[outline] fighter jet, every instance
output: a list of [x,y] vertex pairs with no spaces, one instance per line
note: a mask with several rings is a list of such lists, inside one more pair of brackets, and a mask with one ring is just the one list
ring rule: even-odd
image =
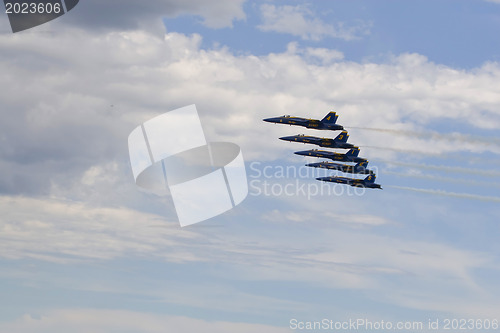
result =
[[323,168],[327,169],[340,171],[345,173],[358,174],[375,174],[372,170],[367,169],[368,161],[361,162],[354,165],[347,165],[338,163],[330,162],[326,162],[314,163],[306,164],[306,166],[312,167]]
[[366,159],[358,157],[359,151],[359,147],[355,147],[351,149],[345,154],[337,153],[328,151],[315,149],[311,150],[294,152],[298,155],[317,157],[326,158],[331,159],[337,161],[358,163],[367,161]]
[[382,189],[381,185],[375,183],[376,176],[371,174],[364,179],[356,179],[344,177],[338,177],[334,176],[328,177],[323,177],[315,178],[318,180],[343,184],[346,184],[354,187],[375,188]]
[[312,136],[308,136],[301,134],[302,135],[288,136],[279,138],[279,139],[287,141],[295,142],[308,143],[317,145],[321,147],[348,149],[354,148],[354,145],[347,143],[348,135],[347,131],[342,131],[337,137],[333,139],[325,138],[320,138]]
[[297,117],[293,117],[289,115],[283,115],[285,116],[271,118],[263,119],[263,121],[274,123],[283,124],[295,125],[313,129],[324,130],[344,130],[343,126],[335,124],[338,117],[335,112],[331,111],[321,120],[312,119],[308,119]]

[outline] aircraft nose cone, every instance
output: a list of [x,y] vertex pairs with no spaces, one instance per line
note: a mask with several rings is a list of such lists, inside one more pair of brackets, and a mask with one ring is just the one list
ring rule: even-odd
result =
[[266,118],[264,119],[263,120],[263,121],[268,122],[276,122],[278,121],[277,118]]
[[292,136],[284,136],[286,137],[282,137],[278,138],[281,140],[288,141],[293,141],[294,139],[294,137]]
[[299,152],[295,152],[293,153],[299,155],[303,155],[307,156],[308,155],[308,151],[297,151]]

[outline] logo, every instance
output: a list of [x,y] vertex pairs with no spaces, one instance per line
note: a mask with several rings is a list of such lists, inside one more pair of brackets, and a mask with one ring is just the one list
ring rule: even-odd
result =
[[203,221],[221,214],[231,209],[243,201],[248,193],[248,185],[244,161],[240,147],[234,143],[224,142],[211,142],[207,143],[195,105],[191,105],[165,113],[147,121],[133,130],[128,138],[128,143],[131,166],[135,182],[140,187],[158,195],[171,195],[181,227]]
[[13,33],[32,28],[50,21],[59,17],[65,14],[75,7],[79,2],[79,0],[40,0],[36,1],[22,0],[4,0],[5,7]]

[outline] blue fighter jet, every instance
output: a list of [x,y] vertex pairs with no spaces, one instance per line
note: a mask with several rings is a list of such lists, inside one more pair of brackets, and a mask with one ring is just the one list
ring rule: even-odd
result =
[[375,183],[376,176],[371,174],[364,179],[356,179],[344,177],[330,176],[332,177],[320,177],[315,179],[328,182],[332,182],[342,184],[346,184],[354,187],[375,188],[382,189],[381,185]]
[[312,150],[293,152],[298,155],[317,157],[326,158],[337,161],[359,163],[368,161],[366,159],[358,157],[359,151],[359,147],[354,147],[344,154],[327,151],[323,150],[313,149]]
[[293,117],[289,115],[285,115],[280,117],[268,118],[262,120],[264,121],[273,123],[284,124],[295,125],[313,129],[324,130],[344,130],[343,126],[335,124],[338,117],[335,112],[331,111],[322,120],[312,119],[308,119],[297,117]]
[[347,165],[338,163],[330,162],[326,162],[314,163],[306,164],[306,166],[313,167],[321,168],[340,171],[345,173],[358,174],[375,174],[372,170],[367,169],[368,161],[361,162],[354,165]]
[[348,135],[347,131],[342,131],[337,137],[333,139],[325,138],[320,138],[312,136],[307,136],[302,134],[293,136],[289,136],[278,138],[285,141],[307,143],[317,145],[321,147],[336,148],[346,149],[350,149],[355,147],[353,144],[347,143]]

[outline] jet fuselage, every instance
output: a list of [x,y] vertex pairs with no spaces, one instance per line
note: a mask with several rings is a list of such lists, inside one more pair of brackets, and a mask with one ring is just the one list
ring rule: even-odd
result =
[[326,122],[314,119],[307,119],[298,117],[294,117],[285,115],[285,116],[269,118],[263,119],[263,121],[272,123],[285,124],[300,126],[312,129],[325,130],[344,130],[343,126],[333,123],[326,123]]
[[359,163],[368,161],[366,159],[355,156],[354,155],[337,153],[328,151],[314,149],[312,150],[294,152],[294,154],[306,156],[318,157],[323,158],[327,158],[335,161],[350,162]]
[[317,180],[336,183],[349,185],[354,187],[375,188],[382,189],[381,185],[367,180],[370,177],[375,177],[371,175],[364,179],[356,179],[344,177],[338,177],[334,176],[328,177],[322,177],[316,178]]
[[354,145],[349,143],[341,142],[337,140],[333,139],[325,138],[320,138],[312,136],[298,135],[293,136],[280,137],[281,140],[293,142],[308,143],[320,146],[321,147],[332,148],[349,149],[354,148]]
[[373,171],[368,169],[364,166],[358,164],[354,165],[347,165],[338,163],[330,162],[321,162],[319,163],[314,163],[306,164],[306,166],[313,167],[321,168],[340,171],[345,173],[358,174],[374,174],[374,172]]

